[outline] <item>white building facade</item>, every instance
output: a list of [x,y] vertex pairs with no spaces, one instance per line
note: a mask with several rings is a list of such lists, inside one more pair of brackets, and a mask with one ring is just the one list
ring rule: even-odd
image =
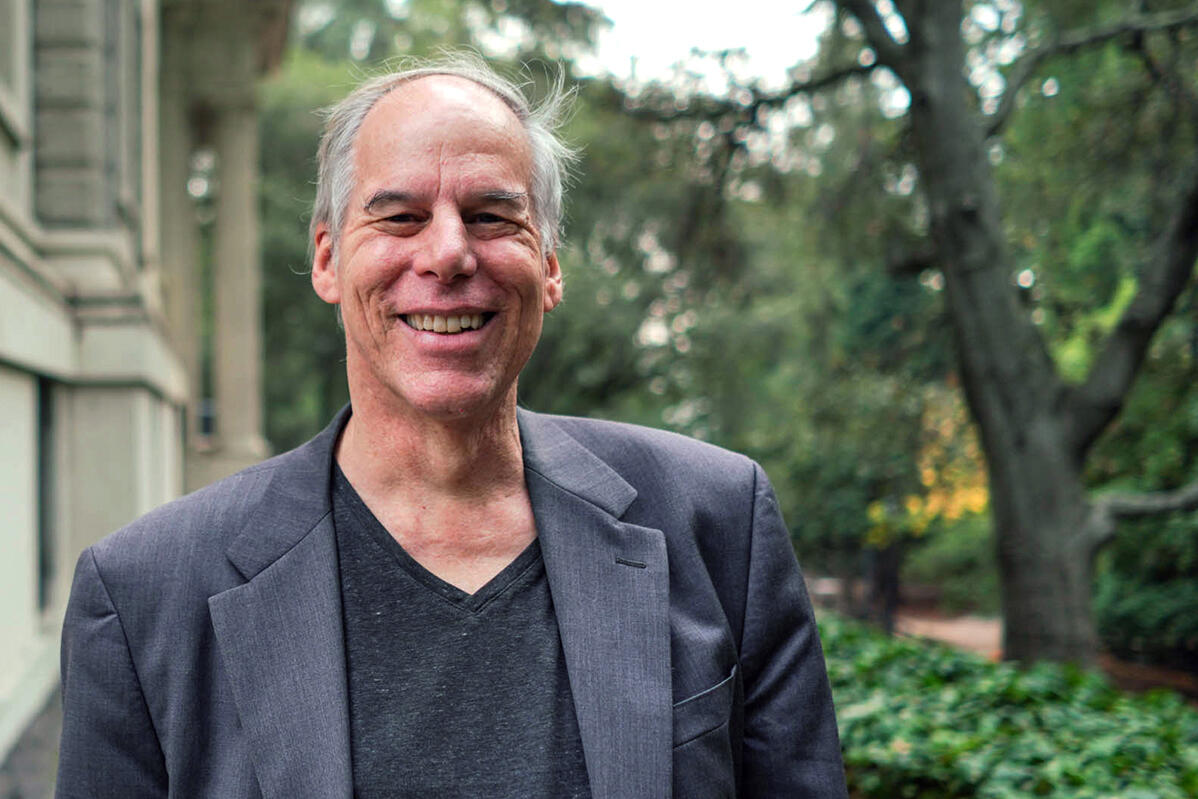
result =
[[[58,680],[58,637],[75,561],[81,549],[157,505],[266,455],[261,429],[259,285],[256,185],[258,147],[253,83],[262,69],[279,58],[286,26],[288,0],[0,0],[0,762],[50,695]],[[200,149],[209,154],[220,180],[210,224],[213,295],[206,322],[200,305],[200,222],[187,187],[190,166]],[[209,397],[200,398],[200,334],[207,329],[210,343]],[[195,411],[201,400],[217,408],[218,426],[201,431]]]

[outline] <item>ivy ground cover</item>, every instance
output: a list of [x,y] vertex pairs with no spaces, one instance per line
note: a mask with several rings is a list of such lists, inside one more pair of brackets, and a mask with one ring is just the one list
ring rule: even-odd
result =
[[1195,799],[1198,795],[1198,713],[1175,694],[1162,691],[1133,695],[1114,688],[1099,674],[1049,663],[1021,669],[931,643],[886,637],[868,627],[824,613],[819,620],[836,705],[850,789],[854,797],[941,799],[1020,799],[1036,797],[1079,799]]

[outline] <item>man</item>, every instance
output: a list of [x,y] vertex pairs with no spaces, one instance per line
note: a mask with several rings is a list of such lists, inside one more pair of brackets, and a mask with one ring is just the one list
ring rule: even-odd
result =
[[829,689],[809,604],[771,489],[759,467],[743,457],[667,433],[516,410],[516,381],[563,289],[556,248],[565,150],[552,133],[554,101],[533,112],[517,89],[473,62],[454,62],[385,76],[363,85],[332,111],[321,146],[312,279],[317,295],[338,307],[345,330],[351,406],[312,442],[153,512],[84,552],[79,561],[63,639],[64,724],[57,794],[66,797],[482,797],[636,799],[643,797],[844,797],[845,789]]

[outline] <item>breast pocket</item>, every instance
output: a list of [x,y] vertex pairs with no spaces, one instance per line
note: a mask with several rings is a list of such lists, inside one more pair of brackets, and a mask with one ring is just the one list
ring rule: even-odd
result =
[[673,796],[677,799],[718,799],[735,796],[735,783],[730,726],[737,668],[733,667],[732,672],[724,679],[712,687],[679,702],[673,706]]
[[674,704],[673,709],[673,743],[675,747],[681,746],[728,723],[731,712],[736,666],[730,674],[714,686]]

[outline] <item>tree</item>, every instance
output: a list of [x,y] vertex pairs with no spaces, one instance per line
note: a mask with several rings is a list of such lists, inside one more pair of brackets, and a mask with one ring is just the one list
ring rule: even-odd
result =
[[[1198,252],[1198,158],[1173,166],[1178,178],[1171,209],[1140,269],[1135,291],[1080,383],[1063,380],[1042,335],[1012,285],[1014,266],[987,141],[1000,133],[1017,107],[1020,90],[1047,60],[1116,40],[1150,36],[1198,25],[1198,6],[1135,15],[1091,29],[1054,34],[1045,19],[1039,44],[1033,40],[1006,71],[1006,90],[988,116],[967,80],[962,3],[925,0],[897,0],[891,13],[883,14],[871,0],[839,0],[838,6],[858,21],[877,65],[890,69],[910,94],[909,122],[919,179],[928,210],[929,261],[944,275],[946,310],[952,323],[962,385],[986,455],[1001,581],[1007,657],[1024,660],[1044,658],[1088,662],[1096,655],[1096,639],[1091,614],[1091,587],[1094,556],[1114,536],[1114,520],[1198,507],[1198,482],[1166,493],[1089,495],[1083,482],[1083,467],[1092,447],[1122,408],[1153,337],[1191,277]],[[1162,92],[1180,85],[1189,93],[1185,75],[1162,73],[1153,79]]]

